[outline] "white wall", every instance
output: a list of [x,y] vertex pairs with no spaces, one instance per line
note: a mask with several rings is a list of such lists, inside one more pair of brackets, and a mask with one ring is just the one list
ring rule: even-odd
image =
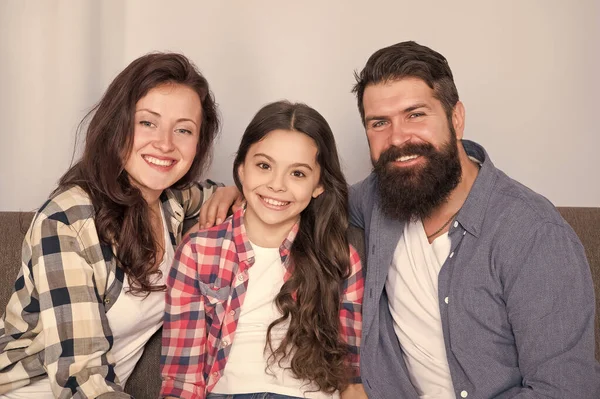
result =
[[223,116],[223,132],[215,150],[213,166],[208,177],[231,183],[231,163],[244,127],[262,104],[282,98],[306,102],[324,114],[335,132],[349,182],[355,182],[368,174],[370,166],[366,141],[352,93],[353,71],[361,68],[374,50],[401,41],[413,39],[446,55],[452,67],[460,95],[468,111],[465,137],[484,144],[498,168],[562,206],[600,206],[600,183],[595,173],[600,169],[600,133],[597,122],[600,111],[600,3],[596,0],[525,0],[483,1],[473,0],[416,2],[403,0],[372,1],[186,1],[132,0],[38,1],[0,0],[0,131],[2,147],[0,161],[0,210],[33,210],[43,202],[71,161],[76,127],[83,115],[93,106],[114,76],[136,57],[153,50],[181,51],[196,62],[211,84]]

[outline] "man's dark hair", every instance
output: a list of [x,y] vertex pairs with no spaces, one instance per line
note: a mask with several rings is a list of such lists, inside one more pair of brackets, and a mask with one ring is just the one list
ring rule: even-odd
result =
[[360,74],[355,72],[356,84],[353,88],[352,92],[356,93],[359,111],[364,125],[365,117],[363,99],[365,88],[369,85],[389,82],[409,77],[422,79],[426,84],[434,90],[434,95],[442,104],[449,119],[459,98],[451,70],[445,57],[428,47],[420,45],[413,41],[405,41],[376,51],[368,60]]

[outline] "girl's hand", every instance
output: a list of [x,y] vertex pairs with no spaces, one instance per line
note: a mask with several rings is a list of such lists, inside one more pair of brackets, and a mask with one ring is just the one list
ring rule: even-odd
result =
[[200,209],[199,222],[198,228],[201,229],[209,228],[216,224],[220,224],[226,219],[229,208],[234,212],[243,204],[243,198],[236,186],[228,186],[226,187],[218,187],[212,195],[205,202]]

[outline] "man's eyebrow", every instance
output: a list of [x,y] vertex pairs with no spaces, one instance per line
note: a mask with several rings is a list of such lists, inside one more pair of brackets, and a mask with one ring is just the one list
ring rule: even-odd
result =
[[[409,113],[416,110],[420,108],[425,108],[431,111],[431,107],[425,103],[418,103],[416,104],[410,105],[410,106],[402,110],[402,113]],[[374,116],[369,116],[365,117],[365,124],[375,120],[385,120],[390,119],[388,118],[390,117],[381,115],[382,116],[376,115],[372,115]]]
[[420,108],[425,108],[429,110],[432,109],[425,103],[418,103],[408,107],[403,110],[403,113],[409,113],[416,110]]

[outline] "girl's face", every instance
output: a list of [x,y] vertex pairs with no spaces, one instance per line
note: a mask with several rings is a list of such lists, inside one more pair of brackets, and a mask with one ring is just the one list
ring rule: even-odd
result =
[[261,140],[250,147],[243,164],[239,165],[238,172],[243,194],[247,202],[245,222],[250,239],[254,241],[254,237],[279,237],[282,241],[300,217],[300,213],[307,207],[312,198],[316,198],[324,191],[320,181],[320,167],[316,160],[317,148],[314,140],[301,132],[285,130],[275,130],[270,132]]
[[176,84],[163,84],[152,89],[136,103],[134,122],[134,137],[132,149],[125,161],[125,168],[133,185],[139,188],[147,202],[152,203],[158,199],[163,190],[170,187],[185,175],[189,170],[195,158],[199,135],[201,120],[201,104],[198,94],[192,89],[184,85]]

